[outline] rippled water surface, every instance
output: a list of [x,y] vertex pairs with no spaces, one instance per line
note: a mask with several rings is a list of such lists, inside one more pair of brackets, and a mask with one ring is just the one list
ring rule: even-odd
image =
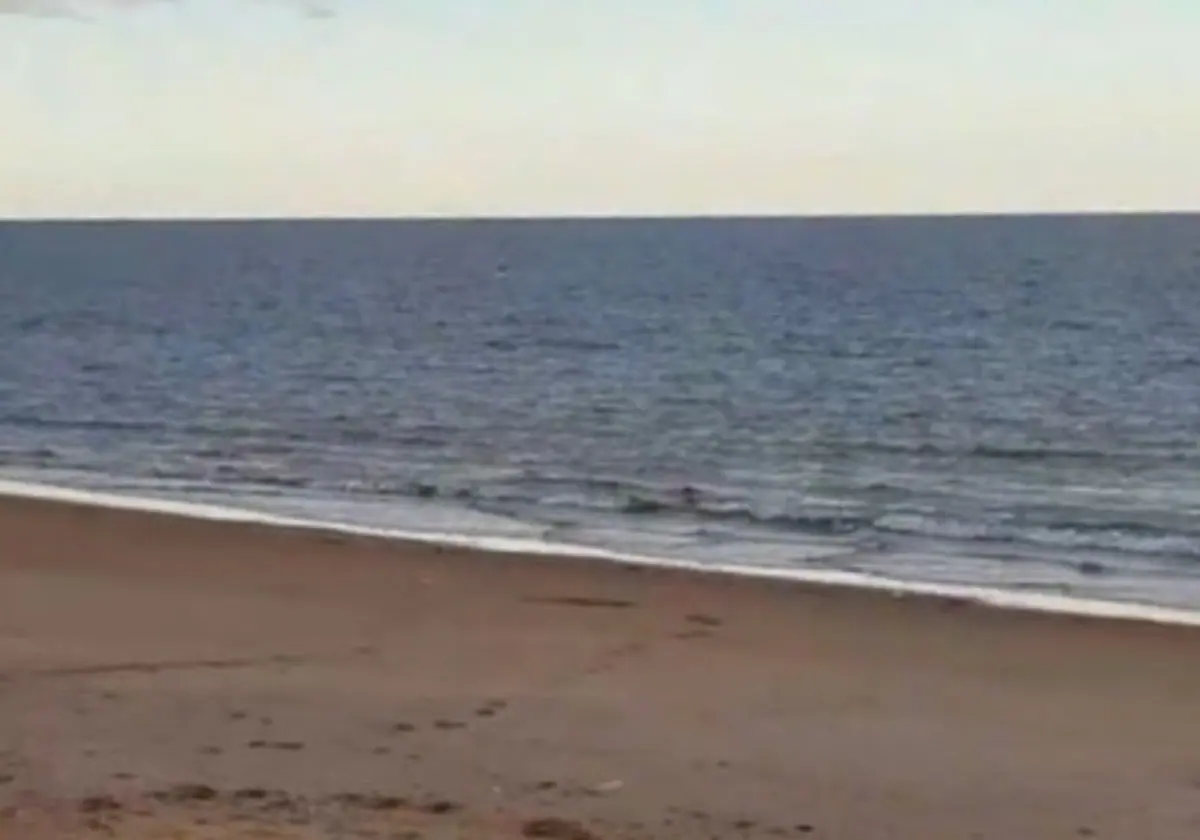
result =
[[1104,218],[446,222],[0,224],[0,475],[175,498],[231,501],[243,506],[442,531],[526,535],[697,560],[862,570],[908,579],[963,582],[1200,606],[1200,216]]

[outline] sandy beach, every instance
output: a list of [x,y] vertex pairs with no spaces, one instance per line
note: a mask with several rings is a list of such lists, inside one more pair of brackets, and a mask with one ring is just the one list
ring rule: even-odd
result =
[[958,602],[552,558],[520,557],[8,498],[0,502],[0,837],[244,838],[641,838],[812,837],[916,840],[1102,837],[1159,840],[1200,837],[1200,631],[1181,627],[1002,611]]

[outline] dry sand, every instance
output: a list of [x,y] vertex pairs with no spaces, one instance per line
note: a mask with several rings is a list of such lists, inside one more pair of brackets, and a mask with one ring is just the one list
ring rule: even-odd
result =
[[1200,631],[1178,627],[1006,612],[948,601],[546,558],[516,557],[22,500],[0,500],[0,837],[244,838],[687,838],[776,837],[1029,840],[1092,837],[1164,840],[1200,837]]

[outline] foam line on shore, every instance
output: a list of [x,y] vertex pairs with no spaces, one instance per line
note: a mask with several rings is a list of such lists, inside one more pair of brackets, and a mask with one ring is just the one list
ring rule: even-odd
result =
[[623,553],[599,548],[520,537],[476,536],[362,526],[348,523],[289,517],[228,506],[114,494],[49,485],[0,479],[0,497],[19,498],[159,514],[218,522],[252,524],[291,529],[328,532],[471,549],[498,554],[520,554],[603,560],[617,563],[780,580],[802,583],[886,591],[902,597],[906,595],[960,599],[995,608],[1191,626],[1200,626],[1200,611],[972,586],[902,581],[859,572],[752,566],[726,563],[707,563]]

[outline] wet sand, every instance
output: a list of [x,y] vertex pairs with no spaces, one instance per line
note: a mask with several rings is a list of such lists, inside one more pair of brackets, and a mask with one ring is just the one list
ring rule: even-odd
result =
[[1200,630],[1151,624],[1007,612],[958,602],[552,558],[505,556],[341,536],[12,499],[0,501],[0,838],[251,838],[643,838],[812,837],[916,840],[1104,837],[1155,840],[1200,837]]

